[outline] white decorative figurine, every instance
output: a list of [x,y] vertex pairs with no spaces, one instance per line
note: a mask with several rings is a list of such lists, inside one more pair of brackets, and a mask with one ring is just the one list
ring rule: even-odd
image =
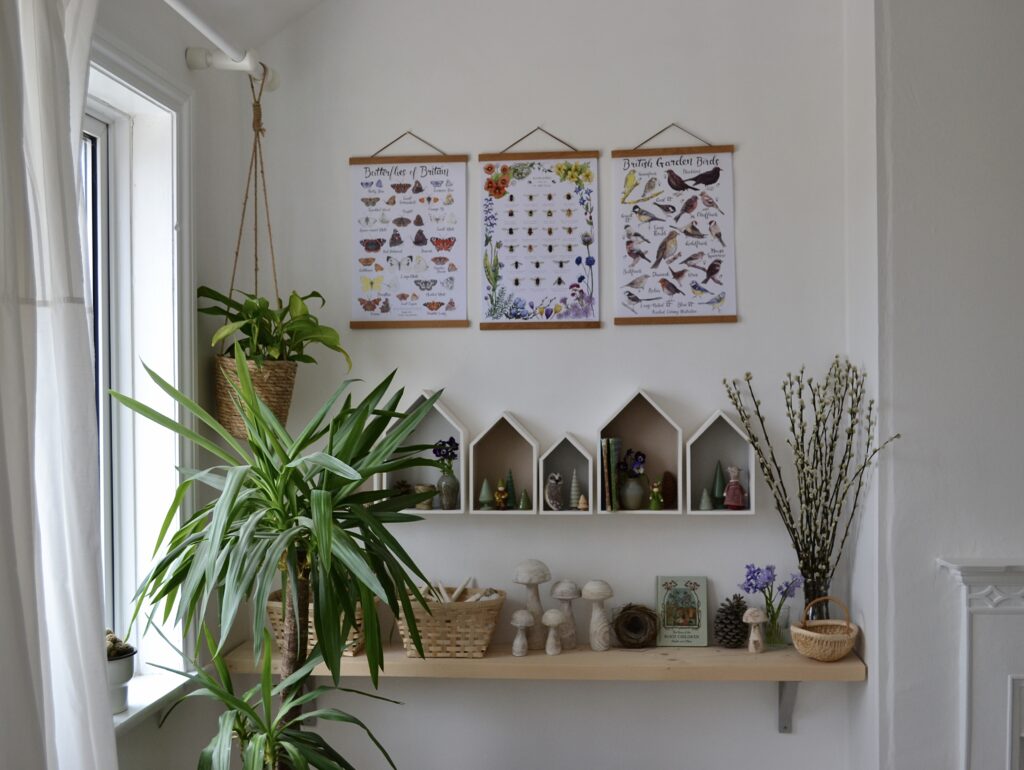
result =
[[614,595],[608,583],[602,580],[591,580],[584,585],[582,592],[582,597],[593,602],[590,626],[590,646],[593,651],[605,651],[609,649],[611,641],[611,628],[609,619],[603,602]]
[[512,614],[511,623],[517,629],[512,648],[512,655],[518,657],[527,655],[528,649],[528,643],[526,634],[526,630],[534,625],[534,618],[532,614],[529,610],[521,609],[516,611]]
[[565,621],[565,615],[560,609],[548,609],[542,617],[542,622],[548,629],[548,634],[546,642],[545,650],[548,655],[559,655],[562,651],[562,646],[560,637],[559,628]]
[[553,584],[551,591],[551,597],[559,601],[565,620],[559,630],[562,648],[570,650],[575,649],[577,645],[577,634],[575,620],[572,609],[572,601],[581,597],[581,591],[577,584],[568,580],[562,580]]
[[527,592],[526,609],[530,611],[534,618],[534,624],[528,633],[528,645],[530,650],[539,650],[544,648],[545,642],[545,632],[541,624],[543,609],[540,599],[538,586],[550,580],[551,576],[548,567],[541,561],[534,559],[527,559],[519,564],[516,569],[513,582],[526,586]]
[[767,621],[767,615],[763,609],[757,607],[753,607],[746,610],[742,618],[744,623],[750,625],[750,633],[748,643],[748,652],[753,653],[761,653],[764,649],[764,639],[763,635],[762,624]]
[[562,510],[564,506],[562,488],[563,490],[563,481],[561,473],[553,472],[548,475],[544,491],[544,496],[545,502],[550,510],[557,511]]

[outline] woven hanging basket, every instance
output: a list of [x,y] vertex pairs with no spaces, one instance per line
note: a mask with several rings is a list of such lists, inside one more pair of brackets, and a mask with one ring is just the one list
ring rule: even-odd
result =
[[[252,361],[247,361],[247,366],[256,394],[269,408],[282,425],[286,423],[290,407],[297,368],[297,361],[264,361],[261,367]],[[238,385],[236,362],[233,357],[218,355],[215,359],[215,383],[218,421],[236,438],[245,439],[247,435],[245,425],[233,402],[234,388]]]
[[[411,603],[425,658],[482,658],[488,649],[506,593],[498,589],[493,596],[470,602],[466,601],[483,592],[482,589],[467,589],[459,601],[447,603],[429,602],[430,614],[416,600]],[[404,614],[399,614],[398,623],[407,657],[419,657],[418,652],[409,634]],[[456,587],[445,587],[450,596]]]
[[[825,596],[814,600],[805,606],[801,622],[790,627],[793,645],[801,655],[823,662],[834,662],[843,658],[852,651],[859,633],[859,627],[851,622],[849,610],[837,597]],[[808,612],[813,605],[822,602],[833,601],[845,611],[846,621],[831,620],[807,620]]]
[[[275,591],[270,594],[267,604],[267,614],[278,651],[284,656],[286,649],[284,614],[280,591]],[[357,605],[354,626],[350,631],[347,640],[347,646],[343,652],[344,656],[352,657],[361,653],[364,647],[363,622],[363,614],[361,605]],[[314,646],[318,639],[314,623],[314,616],[313,603],[309,604],[307,639],[307,654]]]

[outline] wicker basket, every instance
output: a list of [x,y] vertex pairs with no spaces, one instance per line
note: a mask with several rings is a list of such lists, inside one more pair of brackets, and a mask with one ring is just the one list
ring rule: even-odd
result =
[[[267,606],[267,613],[271,626],[276,646],[283,655],[285,650],[284,610],[283,610],[280,591],[274,591],[269,596]],[[360,654],[364,646],[363,623],[363,614],[361,606],[357,604],[354,628],[350,630],[343,655],[350,657]],[[317,642],[317,636],[314,623],[313,604],[309,606],[307,646],[307,654]]]
[[[831,596],[824,596],[809,602],[804,609],[801,622],[790,627],[793,645],[800,654],[818,661],[833,662],[840,660],[852,651],[859,632],[859,627],[851,622],[849,610],[838,598]],[[807,620],[808,611],[815,603],[833,601],[845,611],[846,621],[830,620]]]
[[[431,615],[417,602],[412,602],[413,612],[422,643],[424,658],[483,658],[489,645],[507,593],[499,590],[494,592],[494,596],[471,602],[466,600],[483,593],[483,589],[467,589],[462,600],[449,603],[428,602]],[[408,632],[404,616],[400,614],[398,622],[407,656],[416,658],[419,654]],[[454,591],[455,587],[445,587],[450,594]]]
[[[286,423],[291,401],[297,368],[297,361],[264,361],[261,367],[247,360],[248,369],[256,394],[271,410],[282,425]],[[234,392],[231,385],[238,386],[236,362],[233,357],[218,355],[215,360],[215,384],[218,420],[235,438],[246,439],[245,425],[232,400]]]

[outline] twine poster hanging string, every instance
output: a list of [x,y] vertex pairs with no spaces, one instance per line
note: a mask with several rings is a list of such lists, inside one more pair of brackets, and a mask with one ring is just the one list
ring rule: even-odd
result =
[[410,136],[444,156],[449,154],[435,145],[419,136],[411,130],[408,130],[403,133],[373,153],[370,157],[377,157],[382,152],[396,143],[406,136]]
[[713,146],[712,143],[697,135],[675,122],[671,122],[663,128],[634,147],[633,150],[639,149],[670,129],[675,128],[704,144],[708,146]]
[[540,132],[560,143],[574,152],[578,152],[576,147],[548,131],[541,126],[537,126],[523,136],[512,143],[497,154],[504,154],[517,145],[521,143],[535,133]]

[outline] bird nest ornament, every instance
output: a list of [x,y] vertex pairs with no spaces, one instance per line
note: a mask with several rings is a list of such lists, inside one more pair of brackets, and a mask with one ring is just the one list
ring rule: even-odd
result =
[[658,614],[653,610],[643,605],[627,604],[617,615],[613,624],[613,629],[623,648],[642,648],[655,646],[658,630]]

